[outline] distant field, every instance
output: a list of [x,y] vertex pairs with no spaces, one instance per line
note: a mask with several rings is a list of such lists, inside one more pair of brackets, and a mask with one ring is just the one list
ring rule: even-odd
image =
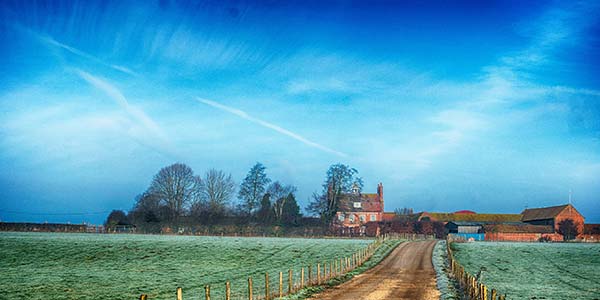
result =
[[507,294],[507,299],[600,299],[600,244],[558,243],[507,243],[476,242],[472,243],[453,243],[455,258],[472,274],[476,274],[483,266],[488,270],[483,272],[483,282],[491,287]]
[[300,267],[350,255],[368,244],[369,240],[320,239],[250,238],[172,236],[72,234],[46,233],[0,233],[0,299],[137,299],[142,292],[149,294],[150,299],[173,299],[176,287],[183,287],[184,299],[200,299],[204,285],[210,284],[212,288],[211,295],[216,299],[224,298],[224,284],[226,280],[231,280],[233,296],[237,298],[246,295],[247,277],[252,276],[255,283],[255,294],[264,294],[264,273],[269,271],[271,286],[276,287],[278,272],[293,268],[299,272]]

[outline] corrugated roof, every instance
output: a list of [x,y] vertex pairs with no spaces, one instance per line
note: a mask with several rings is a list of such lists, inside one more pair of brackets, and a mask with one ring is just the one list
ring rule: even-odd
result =
[[480,222],[476,222],[458,221],[451,221],[447,223],[452,223],[457,225],[458,226],[482,226],[482,223]]
[[539,220],[552,219],[558,215],[562,211],[571,204],[564,205],[556,206],[540,208],[526,209],[522,212],[522,221],[530,221]]
[[553,233],[554,231],[553,227],[549,225],[532,225],[524,223],[522,224],[490,224],[484,225],[484,230],[487,234],[489,232],[492,233]]

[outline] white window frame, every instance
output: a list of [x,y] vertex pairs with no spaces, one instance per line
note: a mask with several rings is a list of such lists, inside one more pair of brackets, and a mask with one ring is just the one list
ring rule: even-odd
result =
[[366,222],[366,216],[364,215],[360,215],[359,218],[360,222]]
[[354,208],[362,208],[362,203],[360,202],[354,202],[353,205]]
[[371,214],[370,217],[370,221],[376,221],[376,215],[375,214]]
[[342,222],[345,220],[345,216],[342,212],[340,215],[339,213],[338,220]]
[[356,222],[355,221],[355,217],[352,213],[349,217],[349,221],[352,223]]

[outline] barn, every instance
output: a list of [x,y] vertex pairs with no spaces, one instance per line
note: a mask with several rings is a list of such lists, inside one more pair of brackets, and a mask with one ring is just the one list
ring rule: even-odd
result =
[[480,241],[484,240],[483,228],[482,223],[478,222],[453,221],[452,221],[449,221],[445,226],[448,233],[455,239],[459,239]]
[[584,233],[584,218],[570,203],[565,205],[539,208],[525,209],[521,214],[522,216],[521,221],[528,224],[535,225],[542,225],[551,226],[554,231],[558,231],[559,223],[564,220],[569,219],[573,220],[580,234]]

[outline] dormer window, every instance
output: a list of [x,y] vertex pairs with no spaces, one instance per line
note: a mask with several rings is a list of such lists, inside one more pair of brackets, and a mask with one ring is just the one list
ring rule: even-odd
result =
[[362,207],[361,202],[354,202],[353,205],[354,208],[360,208]]

